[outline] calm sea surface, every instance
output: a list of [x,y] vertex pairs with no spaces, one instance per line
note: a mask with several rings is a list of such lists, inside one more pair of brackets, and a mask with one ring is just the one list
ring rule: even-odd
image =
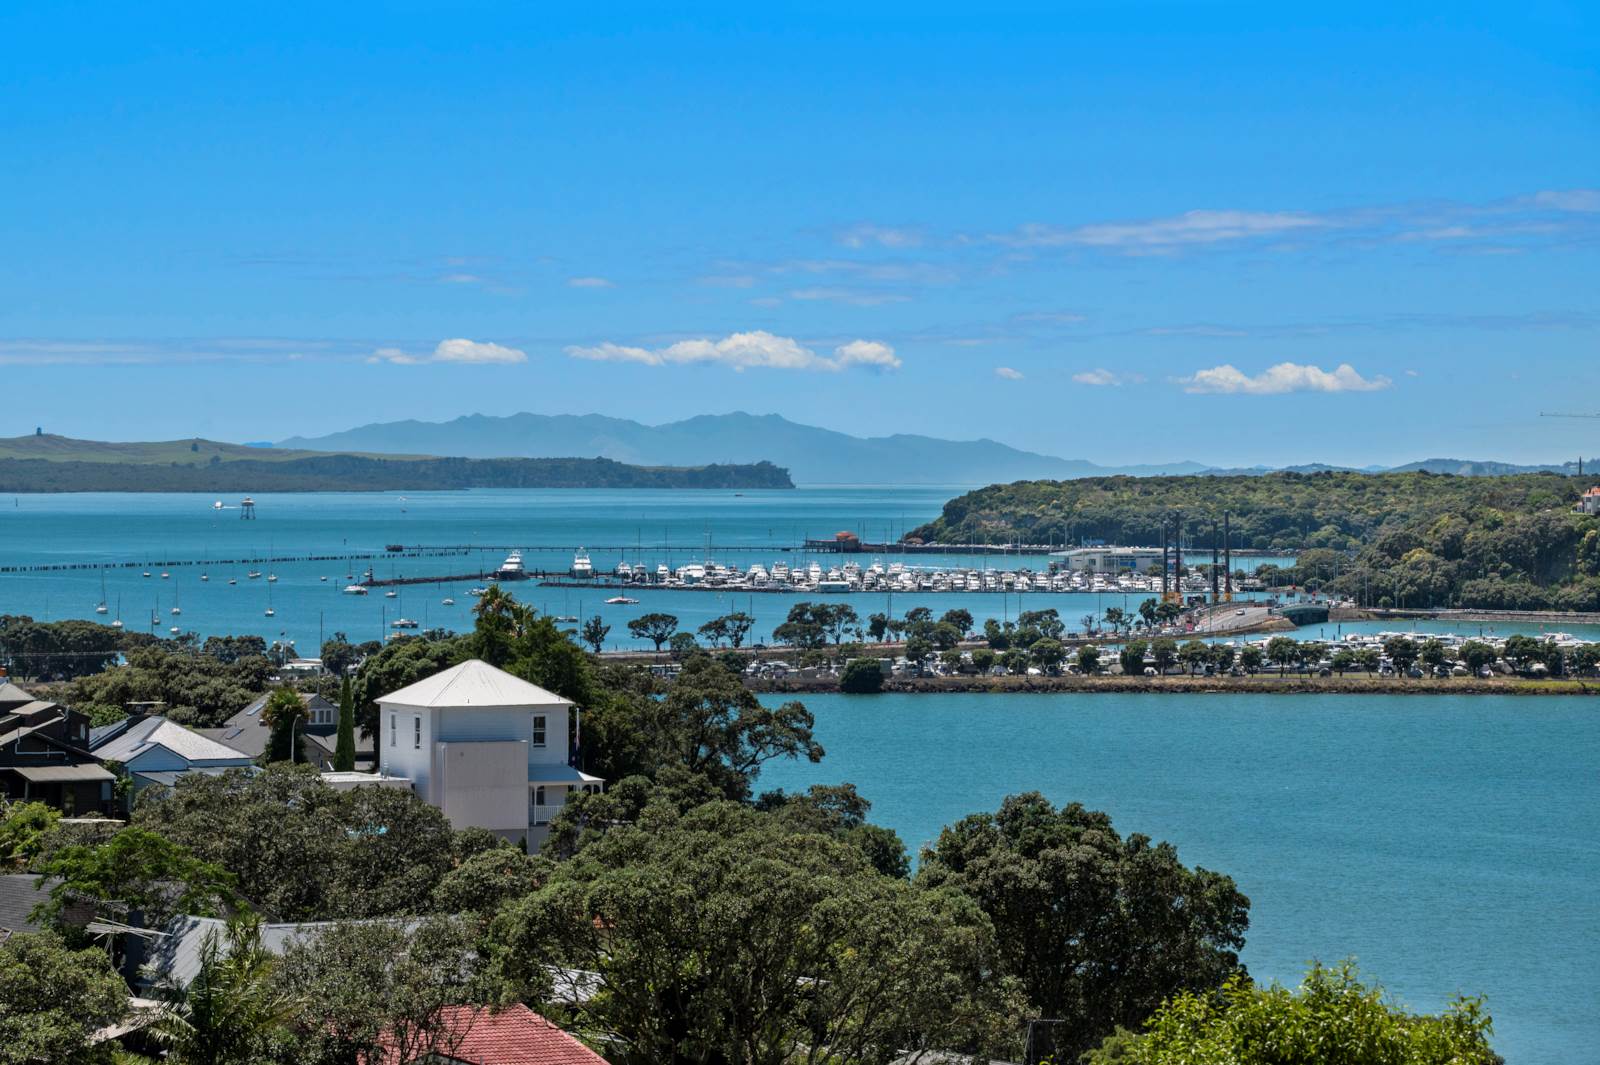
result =
[[[429,627],[464,629],[470,625],[470,582],[403,587],[397,598],[345,596],[340,590],[371,563],[379,577],[460,574],[495,568],[509,548],[523,549],[528,567],[564,573],[576,547],[587,547],[596,570],[607,571],[623,560],[650,566],[712,559],[739,566],[806,563],[802,541],[852,529],[870,541],[891,538],[935,516],[960,487],[807,487],[790,491],[489,490],[406,494],[316,493],[256,496],[258,519],[244,522],[232,496],[223,511],[213,509],[214,497],[191,494],[93,494],[27,495],[0,499],[0,566],[71,564],[109,568],[0,574],[0,613],[25,613],[42,619],[91,618],[104,590],[109,619],[119,614],[128,629],[166,634],[171,626],[204,635],[249,633],[294,641],[304,653],[314,654],[321,637],[341,630],[356,640],[380,639],[402,615]],[[791,594],[639,590],[637,606],[605,606],[614,591],[541,587],[530,581],[513,593],[550,614],[583,618],[599,612],[611,626],[610,644],[633,647],[625,622],[646,612],[666,610],[690,630],[718,615],[742,609],[757,617],[756,638],[765,638],[798,598]],[[1141,596],[952,594],[844,595],[862,616],[887,609],[967,607],[977,619],[1014,617],[1020,609],[1057,608],[1071,627],[1112,605],[1133,609]],[[343,562],[292,562],[262,565],[263,578],[248,580],[245,565],[169,565],[170,579],[160,579],[161,561],[378,553],[390,544],[469,548],[467,555]],[[905,559],[914,565],[1043,567],[1044,556],[980,557],[940,556]],[[1373,630],[1403,626],[1388,622],[1366,625]],[[1237,560],[1248,569],[1264,559]]]
[[1456,992],[1485,994],[1496,1023],[1496,1047],[1512,1065],[1562,1065],[1600,1061],[1600,998],[1592,967],[1600,924],[1600,703],[1577,697],[1050,695],[809,696],[827,756],[821,764],[769,766],[759,785],[794,790],[817,782],[853,782],[873,804],[872,819],[896,829],[913,851],[965,814],[996,809],[1005,795],[1037,788],[1055,802],[1077,801],[1112,814],[1119,831],[1172,841],[1184,861],[1229,873],[1253,902],[1245,960],[1255,978],[1295,983],[1308,960],[1353,957],[1403,1004],[1436,1011]]

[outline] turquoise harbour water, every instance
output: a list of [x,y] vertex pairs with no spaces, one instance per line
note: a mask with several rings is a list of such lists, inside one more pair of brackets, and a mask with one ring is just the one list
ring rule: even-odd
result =
[[[172,566],[167,581],[118,563],[383,552],[385,544],[473,547],[465,556],[381,559],[371,563],[379,577],[458,574],[496,568],[508,547],[523,548],[528,567],[565,572],[576,546],[588,546],[596,570],[610,570],[620,561],[676,565],[708,558],[739,565],[806,562],[802,541],[849,529],[875,539],[894,536],[936,516],[959,487],[806,487],[790,491],[495,490],[418,493],[311,493],[256,496],[258,520],[242,521],[233,496],[222,511],[213,510],[214,497],[194,494],[64,494],[0,497],[0,566],[67,564],[115,567],[103,570],[109,621],[119,613],[129,630],[167,634],[172,625],[201,634],[253,634],[294,641],[302,653],[314,654],[322,637],[341,630],[357,641],[382,638],[398,616],[459,631],[471,626],[469,582],[403,587],[397,599],[341,595],[349,574],[359,575],[369,562],[285,563],[259,567],[280,577],[276,583],[246,579],[245,565]],[[625,622],[648,611],[672,612],[689,631],[720,614],[743,609],[758,618],[753,638],[764,639],[799,598],[793,594],[637,590],[635,606],[607,606],[615,590],[542,587],[531,581],[514,587],[514,595],[553,615],[581,617],[599,613],[610,625],[609,647],[634,647]],[[1110,606],[1137,607],[1138,595],[898,593],[892,598],[877,593],[842,596],[864,618],[873,611],[965,607],[978,619],[1015,617],[1020,609],[1057,608],[1071,629]],[[0,574],[0,613],[25,613],[41,619],[94,618],[103,572],[93,569]],[[1047,557],[898,556],[913,565],[1043,567]],[[1408,628],[1405,622],[1365,624],[1366,629]],[[1238,564],[1249,569],[1263,559],[1243,557]]]
[[[78,494],[17,496],[0,500],[0,565],[102,564],[109,568],[0,574],[0,613],[26,613],[41,619],[93,618],[104,578],[109,621],[119,613],[128,629],[167,635],[172,624],[205,635],[250,633],[294,641],[303,653],[314,654],[321,636],[344,630],[354,640],[380,639],[398,616],[459,631],[471,625],[470,581],[401,587],[398,598],[346,596],[340,590],[371,563],[378,578],[473,573],[498,567],[508,548],[522,548],[528,568],[565,573],[578,546],[588,547],[596,571],[610,571],[619,562],[678,565],[710,558],[745,569],[754,563],[802,565],[812,558],[800,549],[807,538],[827,538],[846,528],[885,538],[935,517],[954,489],[849,487],[772,491],[495,490],[409,494],[317,493],[256,496],[257,520],[244,522],[232,496],[223,511],[213,510],[214,497],[191,494]],[[687,630],[728,612],[744,609],[758,618],[753,639],[764,639],[800,597],[794,594],[631,589],[637,606],[607,606],[616,589],[543,587],[532,581],[510,586],[514,595],[550,614],[582,618],[599,612],[611,626],[609,647],[649,646],[629,638],[625,621],[651,611],[672,612]],[[1014,617],[1019,610],[1055,606],[1074,628],[1082,616],[1115,605],[1136,607],[1137,596],[896,593],[839,596],[865,615],[888,609],[967,607],[977,619]],[[385,552],[388,544],[472,547],[465,555],[261,565],[262,579],[248,580],[245,565],[171,566],[169,580],[120,563]],[[1044,568],[1046,556],[958,556],[893,557],[914,565]],[[823,565],[845,561],[839,555],[825,555]]]
[[1296,983],[1308,960],[1353,957],[1408,1007],[1437,1011],[1455,992],[1485,994],[1496,1025],[1495,1045],[1512,1065],[1569,1065],[1600,1060],[1600,995],[1591,958],[1600,938],[1600,704],[1581,697],[1138,695],[902,695],[808,697],[827,756],[822,763],[771,765],[758,787],[796,790],[817,782],[852,782],[873,804],[872,819],[897,830],[914,853],[946,824],[970,813],[993,810],[1007,794],[1037,789],[1057,803],[1078,801],[1111,814],[1119,831],[1172,841],[1184,861],[1229,873],[1253,902],[1245,961],[1256,979]]

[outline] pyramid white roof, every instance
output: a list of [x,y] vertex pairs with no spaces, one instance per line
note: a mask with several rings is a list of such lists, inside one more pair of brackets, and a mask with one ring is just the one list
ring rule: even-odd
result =
[[419,707],[520,708],[534,706],[572,706],[570,701],[479,660],[473,659],[433,675],[397,691],[380,697],[377,702]]

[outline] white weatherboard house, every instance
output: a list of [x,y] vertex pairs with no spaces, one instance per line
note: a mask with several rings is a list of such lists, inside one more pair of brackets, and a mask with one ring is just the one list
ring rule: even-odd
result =
[[604,782],[569,765],[569,720],[575,708],[571,702],[479,660],[470,660],[378,699],[381,737],[378,755],[381,776],[407,778],[418,795],[441,810],[455,828],[482,827],[510,840],[526,840],[530,852],[548,835],[548,821],[561,810],[571,793],[600,790]]

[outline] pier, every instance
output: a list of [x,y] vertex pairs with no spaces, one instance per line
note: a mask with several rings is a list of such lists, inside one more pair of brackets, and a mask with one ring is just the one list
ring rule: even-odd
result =
[[169,569],[198,566],[253,566],[285,563],[378,561],[411,558],[460,556],[470,552],[463,548],[408,548],[401,551],[389,551],[304,555],[276,555],[233,558],[165,559],[84,563],[64,563],[0,566],[0,573],[24,573],[126,569]]

